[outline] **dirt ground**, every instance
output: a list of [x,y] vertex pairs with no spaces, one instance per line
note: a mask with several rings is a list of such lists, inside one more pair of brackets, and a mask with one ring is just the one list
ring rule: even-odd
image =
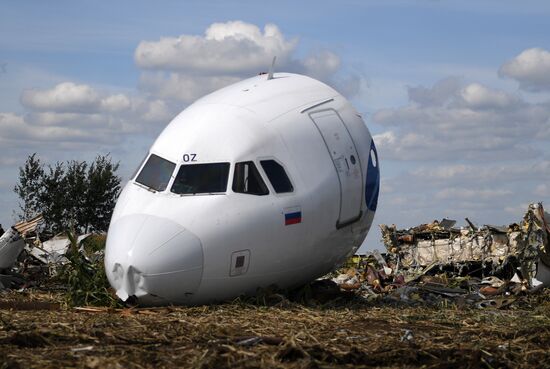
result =
[[388,305],[380,302],[338,301],[322,306],[308,306],[282,300],[275,306],[261,306],[238,302],[202,307],[174,307],[147,309],[70,308],[64,304],[62,295],[54,293],[27,292],[3,292],[0,296],[0,368],[48,368],[71,367],[96,368],[171,368],[175,367],[204,368],[325,368],[329,367],[448,368],[522,368],[548,367],[550,360],[550,291],[546,290],[534,296],[526,296],[503,309],[461,307],[451,306],[435,308]]

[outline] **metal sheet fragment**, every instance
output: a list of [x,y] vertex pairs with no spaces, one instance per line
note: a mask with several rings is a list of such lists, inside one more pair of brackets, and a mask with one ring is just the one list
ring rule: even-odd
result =
[[383,241],[390,255],[397,257],[399,266],[406,269],[415,269],[424,268],[432,264],[443,265],[459,265],[474,262],[480,262],[484,265],[489,264],[496,268],[502,267],[512,260],[518,260],[522,277],[532,286],[535,276],[542,275],[538,280],[550,286],[550,268],[550,215],[544,212],[543,203],[534,203],[529,205],[527,210],[521,222],[512,224],[507,227],[488,225],[477,227],[467,218],[468,227],[453,228],[454,222],[447,219],[417,226],[409,229],[399,229],[394,225],[380,225]]

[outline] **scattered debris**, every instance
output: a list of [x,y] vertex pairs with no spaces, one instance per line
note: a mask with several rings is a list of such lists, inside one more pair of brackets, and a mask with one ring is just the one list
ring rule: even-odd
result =
[[73,353],[86,351],[90,351],[94,349],[94,346],[90,345],[88,346],[84,346],[74,347],[70,349]]
[[[255,296],[240,301],[247,303],[283,307],[296,303],[332,304],[336,301],[357,298],[371,302],[394,303],[416,306],[445,306],[449,304],[482,308],[505,308],[516,302],[520,296],[534,294],[550,283],[550,235],[549,216],[544,211],[542,203],[530,205],[522,221],[507,227],[487,226],[477,227],[467,218],[468,227],[455,228],[456,221],[447,219],[399,231],[396,226],[381,225],[383,239],[388,251],[386,255],[377,251],[364,255],[357,255],[351,258],[343,269],[333,273],[330,279],[318,280],[300,289],[284,292],[275,286],[260,290]],[[42,220],[41,216],[17,224],[0,237],[0,253],[8,271],[0,276],[0,288],[24,289],[38,284],[40,280],[58,283],[72,305],[120,306],[109,287],[103,268],[103,250],[106,236],[85,234],[75,238],[72,234],[58,236],[44,240],[39,231]],[[242,343],[255,345],[256,339]]]
[[[40,245],[36,244],[32,245],[29,249],[30,254],[39,260],[46,264],[53,263],[66,263],[68,260],[65,255],[69,249],[70,241],[66,235],[58,235],[47,241],[42,242]],[[77,237],[77,243],[79,244],[92,234],[88,233]]]
[[6,270],[9,272],[16,262],[18,257],[27,244],[35,243],[37,238],[37,228],[43,221],[42,215],[39,215],[28,221],[22,221],[17,223],[6,231],[2,229],[2,233],[0,236],[0,270]]
[[[105,236],[91,235],[79,243],[72,235],[62,263],[48,257],[48,265],[28,252],[31,245],[43,243],[34,231],[25,234],[33,238],[10,271],[9,278],[20,278],[19,287],[0,291],[0,362],[2,367],[138,367],[144,366],[167,367],[275,367],[284,368],[307,367],[537,367],[550,360],[548,346],[550,291],[525,275],[520,261],[529,251],[509,259],[507,267],[482,266],[483,260],[446,261],[432,260],[421,265],[405,265],[398,252],[383,254],[377,252],[353,257],[345,268],[333,275],[333,280],[318,280],[289,296],[274,288],[252,297],[218,305],[194,307],[116,308],[102,301],[103,306],[70,307],[67,300],[67,286],[72,286],[77,296],[89,296],[105,285],[92,279],[101,276],[101,249]],[[58,280],[62,269],[63,264],[73,282],[64,282],[65,290],[26,288],[40,276],[48,277],[48,281]],[[537,248],[544,252],[537,240],[547,240],[550,230],[544,222],[546,235],[534,224],[519,234],[527,238],[527,251]],[[545,281],[540,265],[545,265],[540,256],[530,259],[539,264],[536,280]],[[442,221],[439,226],[449,230],[455,225]],[[56,271],[54,279],[48,273],[49,265]]]
[[[395,225],[390,226],[380,225],[384,243],[390,255],[401,268],[409,270],[422,268],[434,264],[441,266],[451,266],[457,269],[470,269],[473,264],[485,270],[489,266],[491,274],[504,272],[508,268],[518,268],[522,278],[530,287],[536,284],[537,268],[550,267],[550,228],[548,224],[550,220],[550,215],[544,212],[542,203],[530,204],[522,221],[518,224],[514,223],[506,227],[500,227],[488,225],[478,228],[466,217],[469,227],[453,228],[455,222],[446,219],[404,230],[398,230]],[[550,285],[550,279],[546,282]]]
[[32,239],[37,237],[37,229],[44,223],[44,219],[41,213],[27,221],[21,221],[17,223],[13,226],[24,238],[28,239]]
[[404,333],[400,339],[401,342],[413,342],[414,338],[414,336],[411,330],[405,328]]
[[516,296],[537,292],[543,285],[550,286],[550,215],[545,213],[541,203],[531,204],[521,222],[507,227],[485,226],[479,228],[466,218],[469,227],[453,228],[457,221],[447,219],[399,231],[396,226],[381,225],[382,237],[389,254],[383,256],[377,251],[361,256],[354,256],[343,270],[331,279],[344,291],[353,291],[356,295],[366,299],[404,303],[410,305],[444,305],[449,303],[476,306],[480,308],[503,308],[514,302]]
[[60,289],[66,292],[70,304],[77,305],[96,305],[119,306],[116,300],[112,295],[104,271],[103,260],[106,235],[86,234],[76,237],[70,232],[53,236],[41,231],[44,218],[40,215],[30,220],[17,223],[0,237],[0,272],[0,289],[24,290],[28,288],[41,286],[51,290],[56,290]]
[[0,270],[7,269],[11,268],[14,264],[17,258],[25,246],[25,243],[19,232],[14,228],[9,228],[0,238]]

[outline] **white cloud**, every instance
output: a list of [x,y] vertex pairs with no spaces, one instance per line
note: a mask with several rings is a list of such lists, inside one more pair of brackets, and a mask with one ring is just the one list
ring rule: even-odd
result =
[[97,113],[78,113],[56,112],[47,111],[45,112],[34,112],[26,114],[22,117],[25,123],[33,126],[37,129],[42,129],[41,127],[63,126],[72,127],[87,127],[91,128],[106,124],[107,119],[101,114]]
[[519,99],[506,93],[503,91],[494,90],[477,83],[471,83],[462,90],[460,95],[464,101],[466,106],[473,109],[488,109],[495,108],[500,109],[507,108],[514,104],[518,103]]
[[133,104],[132,98],[120,93],[111,95],[99,91],[91,86],[84,84],[76,84],[72,82],[62,82],[49,89],[33,89],[23,91],[20,98],[22,104],[31,111],[43,112],[95,114],[100,112],[115,113],[131,109]]
[[340,59],[337,55],[330,51],[326,50],[322,50],[317,53],[307,56],[301,63],[304,67],[308,74],[313,77],[322,79],[335,73],[340,67],[341,63]]
[[89,84],[64,81],[47,88],[25,89],[20,96],[20,101],[26,111],[19,113],[0,113],[0,142],[7,147],[22,145],[37,147],[46,147],[57,141],[60,146],[71,150],[95,143],[112,145],[124,139],[156,133],[187,105],[203,95],[267,69],[273,56],[277,56],[276,69],[307,73],[315,77],[341,84],[349,94],[357,92],[360,79],[355,76],[336,77],[341,67],[340,57],[328,50],[321,50],[298,60],[292,57],[298,41],[286,38],[276,25],[268,24],[261,30],[255,25],[239,21],[224,23],[215,23],[208,27],[203,36],[187,35],[163,38],[158,41],[142,41],[135,50],[135,59],[138,67],[143,68],[140,78],[139,90],[132,94],[102,90]]
[[147,122],[154,122],[152,123],[164,122],[168,123],[175,115],[171,108],[167,105],[165,101],[161,100],[155,100],[146,102],[143,110],[143,119]]
[[[354,97],[360,93],[363,85],[363,78],[356,74],[352,74],[346,77],[338,78],[331,77],[327,82],[330,85],[341,94],[349,98]],[[356,108],[360,108],[357,105]]]
[[122,94],[115,94],[117,95],[112,95],[105,98],[101,100],[100,106],[102,110],[107,111],[113,112],[122,111],[127,109],[131,106],[131,102],[129,98]]
[[[16,147],[21,144],[35,144],[40,143],[48,145],[64,142],[74,142],[89,143],[93,142],[112,143],[117,141],[112,132],[104,126],[100,127],[94,127],[89,124],[78,126],[63,123],[74,120],[75,116],[70,119],[64,115],[56,119],[55,125],[50,122],[42,125],[37,125],[35,120],[26,120],[24,117],[9,113],[0,113],[0,141],[4,147]],[[45,120],[51,119],[46,116]]]
[[455,96],[461,87],[461,83],[459,79],[455,77],[448,77],[436,82],[432,88],[428,88],[423,86],[407,87],[407,90],[410,101],[417,103],[423,106],[443,106],[451,97]]
[[48,90],[24,90],[21,96],[21,101],[24,106],[31,109],[45,111],[50,110],[68,112],[79,112],[92,110],[96,108],[99,102],[98,94],[88,85],[77,84],[70,82],[65,82],[57,85],[53,88]]
[[392,145],[396,143],[397,138],[394,132],[392,131],[387,131],[380,134],[373,135],[373,139],[377,147],[380,146],[387,146]]
[[[540,155],[540,150],[534,142],[546,142],[550,137],[548,125],[550,121],[550,104],[530,104],[511,94],[475,83],[469,84],[462,88],[451,82],[445,82],[445,89],[440,81],[432,89],[423,87],[409,88],[409,96],[411,103],[403,107],[378,110],[372,117],[374,122],[388,128],[385,132],[375,136],[379,141],[380,155],[387,158],[406,160],[448,159],[485,161],[491,160],[530,158]],[[441,90],[445,92],[438,95]]]
[[158,41],[142,41],[138,46],[135,52],[135,60],[137,65],[142,68],[172,70],[183,70],[208,73],[241,73],[256,69],[257,72],[266,70],[273,56],[277,56],[280,63],[285,64],[297,44],[297,40],[287,41],[277,26],[273,24],[267,24],[264,28],[263,32],[255,25],[239,21],[233,21],[225,23],[214,23],[206,31],[204,36],[186,35],[162,38]]
[[0,113],[0,141],[3,147],[17,147],[21,145],[47,148],[55,142],[70,150],[81,150],[83,145],[102,144],[110,146],[137,135],[158,133],[159,129],[169,122],[180,109],[171,106],[162,100],[139,97],[130,97],[123,94],[109,94],[103,93],[87,85],[63,82],[50,89],[38,90],[27,90],[22,93],[21,100],[29,111],[23,114]]
[[162,99],[171,99],[183,102],[187,104],[192,102],[200,97],[218,89],[240,80],[240,78],[232,76],[199,76],[190,74],[154,72],[144,72],[140,78],[140,88],[144,91]]
[[372,121],[383,129],[374,136],[383,169],[388,168],[388,174],[382,169],[383,184],[390,186],[393,192],[381,199],[376,222],[385,223],[404,222],[399,226],[409,226],[443,217],[460,220],[467,216],[480,224],[505,224],[520,219],[528,203],[544,197],[549,189],[546,183],[550,177],[550,159],[548,150],[550,138],[550,106],[549,102],[529,103],[516,95],[478,83],[464,83],[454,77],[437,82],[433,87],[408,87],[409,103],[400,107],[378,110],[372,117]]
[[231,21],[224,23],[215,23],[208,27],[203,36],[191,35],[181,35],[177,37],[164,37],[157,41],[142,41],[136,49],[134,57],[137,65],[143,69],[140,79],[140,88],[145,92],[159,98],[189,103],[206,94],[244,78],[256,75],[260,72],[267,72],[275,55],[277,58],[274,71],[302,73],[328,83],[348,97],[356,95],[361,87],[361,78],[356,75],[342,75],[340,57],[330,50],[324,49],[311,52],[301,59],[293,56],[298,43],[297,39],[287,39],[275,24],[267,24],[262,31],[258,26],[240,21]]
[[499,75],[511,78],[517,80],[520,84],[520,88],[529,91],[535,91],[550,90],[550,52],[541,48],[533,48],[525,50],[511,60],[503,64],[499,70]]

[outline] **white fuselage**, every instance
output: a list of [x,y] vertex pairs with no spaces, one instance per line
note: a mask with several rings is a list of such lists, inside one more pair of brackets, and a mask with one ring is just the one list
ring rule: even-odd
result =
[[373,220],[378,195],[379,179],[378,160],[372,139],[362,119],[344,97],[323,83],[301,75],[281,73],[270,79],[263,75],[245,80],[203,97],[176,116],[155,141],[147,158],[123,190],[117,203],[108,234],[105,262],[107,277],[123,300],[133,295],[143,304],[202,304],[254,293],[260,287],[275,285],[284,288],[301,285],[328,272],[356,251],[364,240]]

